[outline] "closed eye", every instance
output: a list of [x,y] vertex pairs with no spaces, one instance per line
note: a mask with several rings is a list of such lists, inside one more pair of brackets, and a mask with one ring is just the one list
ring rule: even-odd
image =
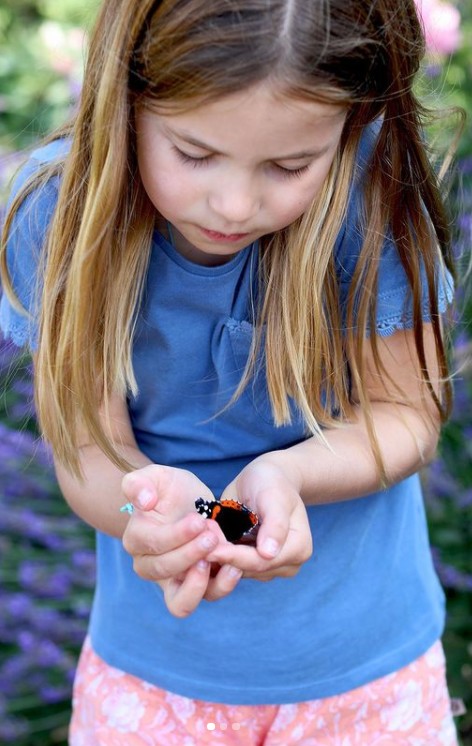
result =
[[274,167],[280,175],[284,178],[290,178],[295,177],[293,178],[301,177],[309,168],[309,164],[299,167],[295,169],[290,169],[283,167],[278,164],[273,164]]
[[212,156],[210,155],[202,156],[200,157],[192,156],[184,152],[175,146],[172,147],[174,151],[180,160],[184,163],[192,165],[194,167],[202,166],[209,162]]
[[[193,156],[181,150],[175,146],[172,147],[178,157],[183,163],[191,165],[194,169],[205,165],[209,163],[213,156],[210,154],[203,156]],[[280,176],[287,179],[301,177],[309,168],[309,164],[293,169],[286,168],[276,163],[269,164],[276,172]]]

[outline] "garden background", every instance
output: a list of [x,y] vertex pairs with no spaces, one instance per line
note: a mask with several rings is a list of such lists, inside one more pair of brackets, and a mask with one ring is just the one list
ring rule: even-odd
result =
[[[91,531],[70,513],[57,489],[48,453],[37,436],[31,400],[31,373],[29,359],[0,339],[0,743],[21,746],[48,746],[65,743],[72,681],[78,652],[85,632],[94,578],[94,543]],[[33,144],[65,119],[79,96],[86,35],[99,0],[0,0],[0,209],[4,201],[8,182],[22,157],[18,151]],[[469,711],[457,719],[463,745],[472,746],[472,330],[472,302],[464,287],[460,290],[453,350],[456,370],[454,414],[442,437],[439,456],[424,475],[432,547],[435,563],[449,600],[445,640],[451,696],[463,700]],[[472,0],[458,0],[456,6],[437,0],[421,0],[429,50],[419,85],[430,104],[436,107],[461,106],[472,117]],[[462,256],[459,275],[464,276],[472,240],[472,134],[469,120],[461,139],[451,188],[457,256]],[[445,130],[442,124],[434,133],[441,139]]]

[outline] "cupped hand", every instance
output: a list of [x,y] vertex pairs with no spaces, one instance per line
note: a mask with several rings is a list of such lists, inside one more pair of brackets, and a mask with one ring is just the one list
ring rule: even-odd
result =
[[195,498],[213,499],[211,491],[194,474],[187,470],[158,465],[151,465],[127,474],[122,481],[123,495],[134,507],[122,538],[124,548],[132,556],[134,570],[141,578],[157,582],[163,590],[165,603],[172,614],[179,617],[187,616],[195,610],[206,594],[209,584],[212,588],[211,601],[220,598],[232,591],[242,574],[233,568],[223,567],[210,579],[211,564],[208,555],[221,543],[227,543],[218,525],[198,514],[195,509]]
[[[259,516],[260,525],[255,546],[242,545],[220,542],[208,556],[210,561],[238,568],[243,572],[243,576],[264,581],[279,577],[290,577],[296,574],[300,568],[311,556],[313,548],[311,531],[305,506],[300,496],[296,480],[271,453],[258,458],[245,467],[235,480],[224,491],[221,499],[236,499],[245,504]],[[211,584],[205,597],[211,599],[212,589]]]

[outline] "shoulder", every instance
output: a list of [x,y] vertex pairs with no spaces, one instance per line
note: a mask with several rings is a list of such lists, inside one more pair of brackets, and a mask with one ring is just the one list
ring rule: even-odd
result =
[[356,164],[354,174],[353,188],[359,187],[359,182],[366,177],[375,146],[382,126],[382,118],[380,117],[369,124],[365,126],[362,132],[357,153]]
[[[28,158],[18,171],[13,181],[7,205],[7,210],[14,209],[8,236],[8,263],[20,253],[24,261],[28,248],[39,248],[38,244],[42,245],[49,224],[57,202],[60,179],[56,166],[62,163],[69,149],[69,142],[62,140],[56,140],[34,150],[30,154]],[[17,197],[21,200],[16,203]]]
[[[367,219],[364,204],[364,191],[369,179],[369,170],[373,153],[382,125],[382,119],[377,119],[365,128],[360,139],[345,218],[335,245],[335,267],[340,289],[340,301],[343,308],[347,303],[352,283],[366,237]],[[398,329],[408,329],[413,327],[413,289],[388,226],[381,238],[381,248],[379,256],[375,259],[376,287],[376,331],[385,336]],[[438,277],[438,284],[435,290],[440,313],[444,312],[452,299],[453,289],[452,277],[443,269],[438,257],[437,273]],[[420,299],[424,321],[430,321],[430,308],[429,291],[424,265],[422,261],[420,279]],[[362,292],[362,287],[356,284],[355,292]],[[371,259],[366,256],[365,261],[367,266]]]
[[350,282],[355,269],[364,239],[365,218],[363,204],[364,187],[367,179],[372,156],[382,123],[381,119],[377,119],[364,128],[361,135],[356,156],[345,215],[334,249],[335,265],[340,282]]
[[[12,183],[7,205],[7,209],[29,184],[37,177],[36,181],[31,190],[26,192],[25,200],[30,204],[39,199],[43,200],[50,199],[58,190],[59,179],[52,176],[54,167],[64,161],[70,147],[68,141],[62,140],[56,140],[33,150],[18,171]],[[42,173],[44,178],[39,178]]]
[[[69,146],[65,141],[55,141],[34,150],[14,178],[7,205],[7,212],[12,211],[6,238],[6,262],[10,283],[20,304],[33,318],[37,310],[37,296],[38,264],[57,201],[60,179],[57,170],[53,168],[62,161],[67,154]],[[23,344],[27,337],[27,321],[8,300],[3,293],[0,310],[0,324],[6,337],[10,336],[18,344]]]

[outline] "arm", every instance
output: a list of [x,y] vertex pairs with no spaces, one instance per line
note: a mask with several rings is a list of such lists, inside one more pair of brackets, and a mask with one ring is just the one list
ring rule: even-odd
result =
[[[361,497],[381,489],[379,470],[370,445],[364,414],[358,404],[355,421],[324,431],[328,447],[314,436],[290,448],[261,455],[248,465],[228,487],[222,497],[237,497],[251,506],[263,519],[257,540],[257,552],[249,547],[217,547],[213,557],[219,561],[232,562],[243,570],[246,576],[268,579],[277,575],[292,575],[310,555],[311,544],[301,510],[302,506],[336,502]],[[366,375],[365,386],[371,403],[373,422],[381,454],[391,483],[397,482],[415,472],[434,457],[439,433],[439,417],[422,380],[414,349],[413,331],[399,331],[391,336],[378,339],[381,358],[392,380],[404,393],[400,401],[397,387],[378,374],[374,365],[371,344],[367,341],[365,350]],[[434,340],[431,328],[427,323],[425,327],[425,351],[433,386],[438,379]],[[274,560],[269,561],[260,556],[260,550],[265,542],[272,543]]]
[[[206,593],[209,585],[212,589],[212,599],[216,600],[231,592],[242,575],[233,568],[223,567],[214,578],[210,578],[211,565],[206,557],[224,537],[214,522],[206,520],[194,510],[195,495],[200,495],[208,499],[214,498],[209,489],[189,471],[153,464],[138,448],[130,422],[126,401],[115,395],[110,402],[109,413],[110,435],[117,449],[123,457],[136,466],[136,470],[125,476],[83,432],[80,458],[84,479],[79,481],[59,463],[55,463],[57,478],[65,499],[73,511],[87,523],[100,531],[123,541],[124,547],[132,557],[135,571],[142,578],[156,582],[161,586],[168,609],[177,616],[186,616],[194,610]],[[130,515],[119,511],[125,501],[132,501],[138,508]]]
[[[413,331],[397,331],[391,337],[379,338],[379,349],[382,360],[392,380],[403,391],[403,398],[399,401],[399,393],[392,383],[379,375],[375,368],[371,344],[366,344],[366,376],[365,385],[372,408],[373,421],[380,451],[390,482],[395,483],[416,472],[435,456],[440,428],[438,413],[422,380],[414,349]],[[337,429],[331,429],[325,433],[330,449],[314,437],[286,450],[267,455],[268,459],[272,458],[291,474],[306,504],[327,503],[364,496],[382,488],[379,474],[369,441],[366,423],[362,408],[358,405],[356,409],[356,420]],[[425,324],[425,347],[427,363],[437,393],[439,388],[434,340],[431,325]],[[354,399],[359,400],[354,390]]]
[[[187,471],[153,464],[149,458],[140,451],[134,436],[125,399],[115,394],[111,399],[108,411],[108,429],[110,438],[118,452],[134,466],[136,470],[127,475],[111,462],[84,431],[80,435],[79,455],[83,474],[83,481],[78,480],[56,458],[55,465],[57,478],[65,499],[73,511],[88,524],[100,531],[122,540],[130,522],[129,514],[120,512],[120,507],[129,499],[138,507],[147,507],[146,502],[159,503],[160,514],[172,510],[177,514],[186,514],[190,498],[184,495],[191,493],[193,507],[194,494],[201,493],[211,498],[211,492],[194,475]],[[196,521],[205,526],[204,519]]]
[[[119,510],[125,501],[122,488],[124,473],[113,464],[89,438],[85,431],[81,436],[81,444],[79,448],[80,462],[84,478],[83,483],[77,479],[55,458],[55,469],[58,482],[65,499],[73,511],[84,521],[97,530],[121,539],[130,518]],[[110,434],[115,446],[121,455],[138,469],[148,465],[152,462],[138,449],[130,423],[126,403],[119,396],[114,396],[110,403]]]

